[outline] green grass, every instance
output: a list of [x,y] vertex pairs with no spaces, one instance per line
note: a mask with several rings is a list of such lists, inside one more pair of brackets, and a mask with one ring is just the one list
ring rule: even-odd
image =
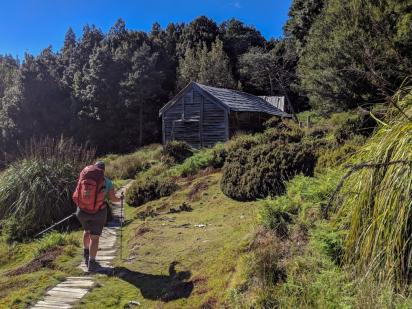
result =
[[[73,232],[69,234],[64,234],[53,232],[38,240],[27,243],[15,243],[10,245],[0,240],[0,308],[27,308],[29,304],[33,304],[42,297],[45,291],[59,282],[69,275],[78,275],[82,272],[76,267],[80,264],[81,254],[81,248],[80,244],[81,232]],[[58,247],[62,248],[60,253],[59,253],[51,266],[28,270],[24,273],[17,275],[6,275],[8,272],[13,271],[25,266],[46,252],[50,252]]]
[[[342,176],[343,171],[332,170],[315,178],[299,176],[288,182],[286,194],[273,200],[269,199],[261,202],[261,208],[258,214],[259,222],[272,231],[279,231],[279,226],[287,229],[287,233],[282,233],[274,243],[273,256],[266,254],[265,248],[273,237],[270,232],[258,233],[254,241],[258,245],[249,253],[253,260],[243,267],[250,278],[255,278],[258,269],[271,267],[276,270],[283,267],[286,274],[286,280],[278,282],[272,282],[264,277],[259,280],[249,280],[231,290],[231,299],[233,308],[379,308],[411,308],[412,300],[407,290],[397,291],[389,281],[377,281],[373,275],[359,275],[352,266],[343,264],[345,238],[348,232],[332,220],[322,219],[322,209],[328,202],[331,193]],[[281,220],[286,217],[290,220]]]
[[[201,176],[192,181],[182,179],[179,184],[183,188],[168,197],[147,203],[143,208],[135,209],[127,207],[126,212],[128,219],[135,218],[125,229],[123,255],[131,260],[126,262],[117,261],[117,266],[126,268],[133,273],[123,279],[102,277],[98,279],[101,286],[84,298],[78,308],[122,308],[131,300],[140,301],[142,308],[198,308],[203,304],[217,302],[216,307],[223,306],[229,296],[227,292],[236,280],[238,263],[245,245],[250,238],[256,216],[255,211],[255,203],[242,203],[234,201],[224,196],[219,188],[220,174],[216,173],[211,175]],[[175,269],[179,272],[191,272],[190,278],[183,281],[194,283],[193,290],[188,297],[165,302],[153,299],[155,295],[159,296],[165,291],[169,291],[176,283],[168,274],[168,266],[175,261],[179,262]],[[169,209],[179,207],[184,201],[192,207],[194,211],[169,214]],[[136,219],[138,213],[150,211],[151,209],[160,215],[144,220]],[[207,224],[204,228],[196,227],[197,224]],[[194,188],[204,188],[194,194]]]
[[199,171],[208,167],[219,166],[223,165],[224,159],[218,156],[225,151],[223,144],[217,144],[212,148],[206,148],[196,151],[193,156],[189,157],[182,163],[174,166],[167,171],[166,175],[170,176],[185,177],[192,175],[196,175]]
[[152,145],[146,146],[136,151],[136,152],[124,155],[120,155],[110,154],[100,159],[106,163],[106,170],[105,172],[106,176],[112,179],[117,179],[121,180],[132,179],[140,172],[147,170],[151,166],[160,160],[161,156],[162,148],[159,144],[154,144]]

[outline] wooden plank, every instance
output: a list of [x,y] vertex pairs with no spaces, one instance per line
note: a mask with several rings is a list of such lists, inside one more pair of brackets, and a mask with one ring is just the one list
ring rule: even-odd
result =
[[57,302],[61,303],[70,304],[77,302],[79,299],[75,299],[69,296],[64,297],[48,296],[47,296],[44,301],[49,302]]
[[68,277],[65,279],[70,280],[94,280],[94,278],[89,276],[77,277],[79,276],[71,276],[73,277]]
[[36,309],[36,306],[58,306],[58,308],[71,308],[71,306],[70,304],[54,301],[39,301],[35,306]]
[[77,299],[77,300],[82,298],[86,293],[70,293],[58,291],[50,291],[45,295],[55,296],[53,297],[59,298],[59,297],[63,298],[67,299],[65,298]]
[[72,281],[66,281],[58,284],[57,286],[75,285],[85,285],[83,286],[93,285],[94,283],[94,281],[90,280],[91,281],[85,280],[74,280]]
[[41,304],[37,304],[30,308],[43,309],[41,308],[54,309],[58,309],[56,308],[63,309],[69,309],[73,307],[72,304],[74,303],[67,304],[69,303],[45,303]]
[[51,290],[52,291],[64,292],[71,293],[78,293],[76,294],[87,293],[88,291],[88,289],[81,288],[67,287],[56,287]]

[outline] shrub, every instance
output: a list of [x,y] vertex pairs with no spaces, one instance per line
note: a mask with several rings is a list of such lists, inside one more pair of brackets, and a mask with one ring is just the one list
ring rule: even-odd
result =
[[150,178],[146,178],[135,180],[131,187],[127,190],[126,195],[126,201],[129,205],[134,206],[139,206],[149,201],[157,199],[166,196],[170,195],[178,189],[178,186],[173,179],[169,178],[152,177]]
[[357,135],[350,140],[341,145],[337,145],[334,143],[328,147],[323,147],[320,149],[315,171],[316,174],[322,173],[328,169],[338,167],[347,161],[365,142],[365,137]]
[[0,179],[0,220],[3,227],[3,233],[12,233],[6,236],[10,240],[20,240],[27,237],[31,237],[42,229],[70,214],[75,210],[71,197],[75,187],[79,172],[86,165],[93,161],[95,152],[76,145],[70,140],[60,140],[44,139],[42,140],[34,140],[27,146],[23,153],[24,159],[20,159],[3,172]]
[[106,162],[106,166],[105,175],[112,179],[131,179],[135,178],[136,174],[140,172],[148,169],[155,161],[160,159],[161,153],[161,146],[157,145],[151,145],[142,148],[135,152],[130,154],[124,155],[109,155],[101,159]]
[[331,116],[330,122],[333,128],[333,133],[336,141],[341,144],[350,139],[356,135],[370,136],[376,126],[376,122],[368,114],[367,116],[358,114],[351,113],[345,112],[347,113],[338,113]]
[[186,142],[182,141],[171,141],[166,144],[163,149],[162,154],[168,158],[172,158],[174,163],[180,164],[188,158],[193,155],[193,151],[192,149]]
[[289,180],[299,173],[303,173],[306,175],[312,175],[315,162],[315,157],[312,148],[306,144],[274,142],[267,144],[261,144],[250,149],[250,150],[240,147],[229,151],[223,171],[223,175],[221,183],[222,191],[229,197],[239,200],[252,200],[269,196],[275,196],[283,193],[285,188],[285,181]]
[[168,173],[170,175],[180,177],[185,177],[197,174],[199,171],[208,167],[212,167],[217,168],[222,167],[225,161],[227,154],[223,144],[216,144],[213,148],[207,149],[202,149],[196,152],[193,156],[186,159],[182,164],[174,166]]
[[282,119],[281,118],[277,116],[274,116],[269,119],[263,124],[266,129],[272,128],[276,128],[282,123]]
[[264,200],[260,210],[259,215],[260,223],[265,227],[271,230],[275,231],[276,235],[281,238],[288,236],[289,232],[288,226],[293,220],[292,218],[297,209],[293,209],[289,204],[283,202],[283,196],[276,199],[277,203],[271,203],[271,200]]
[[248,273],[248,280],[261,289],[264,288],[272,287],[276,284],[286,279],[286,272],[279,262],[281,256],[284,251],[280,240],[270,231],[262,229],[257,231],[257,233],[250,247],[251,253],[247,257],[246,261]]
[[310,225],[321,218],[325,207],[329,203],[330,194],[333,192],[342,176],[341,170],[331,170],[326,173],[315,177],[308,177],[301,175],[296,176],[286,184],[286,194],[272,199],[266,199],[261,202],[261,207],[258,214],[259,221],[265,228],[277,231],[280,226],[280,231],[287,230],[287,226],[291,223],[299,221]]

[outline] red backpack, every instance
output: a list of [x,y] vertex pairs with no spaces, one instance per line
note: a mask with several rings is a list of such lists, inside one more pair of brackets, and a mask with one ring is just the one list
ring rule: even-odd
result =
[[80,174],[77,185],[76,189],[73,194],[72,198],[76,205],[82,210],[88,213],[96,213],[105,206],[105,193],[104,186],[105,184],[104,171],[93,164],[84,168]]

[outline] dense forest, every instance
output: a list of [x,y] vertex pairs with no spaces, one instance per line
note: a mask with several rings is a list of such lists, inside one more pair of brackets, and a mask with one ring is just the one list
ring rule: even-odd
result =
[[387,101],[412,73],[412,58],[411,3],[407,1],[386,0],[382,1],[295,0],[292,4],[282,38],[266,40],[257,29],[233,18],[220,24],[204,16],[199,17],[187,24],[171,23],[164,29],[156,22],[149,33],[127,29],[124,21],[120,19],[106,34],[95,26],[85,25],[81,38],[76,38],[71,28],[67,31],[62,49],[55,52],[50,45],[37,56],[26,54],[22,61],[9,55],[0,56],[0,159],[3,163],[11,160],[21,146],[34,136],[73,137],[76,142],[92,145],[101,153],[130,151],[140,146],[160,140],[158,110],[189,81],[193,80],[213,86],[233,88],[260,95],[285,95],[297,111],[305,110],[310,106],[324,113],[360,106],[364,108]]

